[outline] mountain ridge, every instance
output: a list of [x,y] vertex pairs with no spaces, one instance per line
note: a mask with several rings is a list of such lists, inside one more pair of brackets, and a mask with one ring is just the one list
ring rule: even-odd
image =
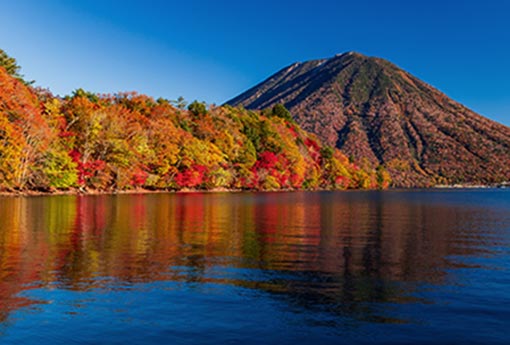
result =
[[319,136],[322,141],[341,150],[354,158],[366,157],[365,165],[384,164],[390,171],[396,185],[406,187],[461,183],[492,183],[510,180],[510,128],[482,116],[449,98],[442,92],[388,61],[380,58],[368,57],[354,51],[327,58],[291,64],[226,103],[234,106],[241,105],[249,109],[262,109],[281,103],[289,109],[297,122],[305,129]]

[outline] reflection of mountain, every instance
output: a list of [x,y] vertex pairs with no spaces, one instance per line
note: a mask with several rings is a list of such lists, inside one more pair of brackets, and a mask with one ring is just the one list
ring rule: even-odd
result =
[[487,216],[485,209],[441,201],[441,193],[422,193],[418,202],[413,193],[357,193],[181,194],[24,198],[3,199],[0,203],[0,314],[5,318],[9,312],[30,302],[16,297],[19,292],[29,288],[55,284],[63,288],[80,290],[105,286],[115,281],[126,283],[172,280],[232,284],[271,292],[309,308],[328,306],[327,310],[370,318],[369,302],[401,301],[408,298],[410,286],[417,282],[443,283],[448,262],[446,256],[476,254],[480,232],[488,230],[479,227],[479,221]]

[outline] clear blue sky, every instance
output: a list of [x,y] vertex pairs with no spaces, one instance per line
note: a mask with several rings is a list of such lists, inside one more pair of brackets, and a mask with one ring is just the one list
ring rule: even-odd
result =
[[0,46],[18,60],[26,77],[58,94],[67,94],[78,87],[97,92],[136,91],[159,97],[174,99],[181,95],[190,100],[197,99],[219,104],[236,95],[292,62],[325,57],[347,51],[355,51],[388,59],[485,116],[510,125],[510,1],[501,0],[465,1],[458,0],[398,1],[394,0],[354,1],[327,0],[299,1],[234,1],[230,0],[202,1],[141,1],[17,0],[3,2],[0,14]]

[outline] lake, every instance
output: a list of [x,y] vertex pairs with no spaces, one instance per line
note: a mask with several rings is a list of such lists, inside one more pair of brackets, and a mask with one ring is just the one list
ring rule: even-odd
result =
[[365,191],[334,192],[167,194],[83,196],[64,196],[0,198],[0,344],[402,344],[510,344],[510,190],[484,189],[479,190]]

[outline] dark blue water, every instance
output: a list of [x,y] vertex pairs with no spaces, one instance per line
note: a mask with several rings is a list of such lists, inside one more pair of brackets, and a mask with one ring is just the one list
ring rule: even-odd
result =
[[409,344],[510,344],[510,199],[510,190],[451,190],[356,192],[196,194],[174,194],[0,198],[0,344]]

